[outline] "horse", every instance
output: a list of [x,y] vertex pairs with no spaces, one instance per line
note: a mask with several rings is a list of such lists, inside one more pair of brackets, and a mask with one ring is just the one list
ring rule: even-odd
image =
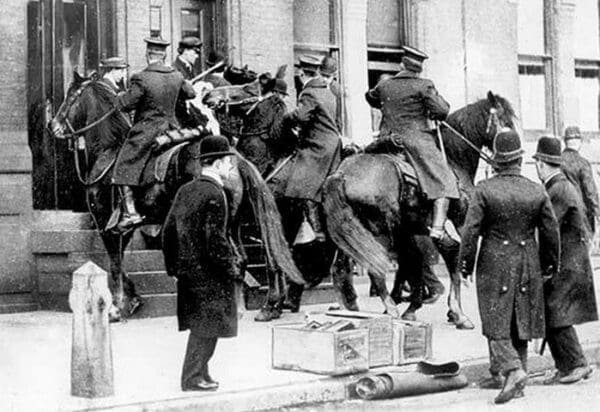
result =
[[[113,295],[112,320],[118,320],[124,315],[131,315],[142,303],[133,283],[125,271],[123,264],[124,252],[132,236],[132,232],[118,233],[107,228],[114,210],[120,203],[118,194],[111,182],[112,169],[118,151],[130,128],[129,117],[114,109],[114,96],[93,77],[85,78],[76,73],[65,98],[48,126],[54,138],[67,138],[73,141],[75,165],[81,182],[84,186],[88,208],[110,259],[110,272],[109,285]],[[223,183],[230,202],[232,227],[237,229],[231,234],[245,262],[246,258],[241,243],[239,229],[239,214],[246,204],[250,206],[260,222],[260,236],[265,247],[268,265],[298,283],[305,282],[294,263],[287,244],[282,235],[282,225],[274,199],[256,168],[238,153],[234,158],[235,172]],[[201,175],[201,167],[199,162],[200,140],[194,140],[180,146],[179,150],[169,158],[163,181],[152,180],[136,193],[136,205],[139,211],[147,217],[145,223],[162,224],[178,188],[185,183]],[[154,167],[152,160],[147,167]]]
[[[422,283],[420,262],[414,259],[412,239],[413,234],[426,234],[430,216],[431,202],[424,198],[417,185],[411,185],[397,167],[390,155],[374,154],[359,154],[345,159],[335,173],[325,181],[323,195],[327,228],[337,246],[363,267],[368,270],[378,294],[382,300],[388,313],[398,316],[394,293],[399,296],[399,286],[407,279],[413,282],[418,296]],[[441,129],[441,138],[449,164],[456,175],[461,191],[461,199],[452,202],[448,215],[456,228],[462,227],[468,205],[469,194],[473,187],[480,156],[487,157],[481,150],[484,146],[491,150],[496,132],[503,127],[513,128],[516,116],[512,107],[506,99],[489,91],[487,97],[451,113]],[[460,275],[457,270],[458,244],[439,248],[451,276],[450,290],[448,298],[449,318],[459,328],[471,329],[473,325],[463,312],[460,299]],[[414,299],[401,317],[411,319],[421,304],[418,297]],[[395,292],[390,296],[385,283],[386,274],[396,271]],[[408,250],[411,258],[405,257]]]

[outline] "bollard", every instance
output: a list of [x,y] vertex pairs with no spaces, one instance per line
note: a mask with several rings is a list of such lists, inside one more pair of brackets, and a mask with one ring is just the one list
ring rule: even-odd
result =
[[71,373],[71,396],[90,398],[112,396],[114,393],[113,372],[111,342],[108,315],[112,300],[112,296],[108,288],[107,272],[89,260],[73,273],[72,288],[69,295],[69,302],[73,315]]

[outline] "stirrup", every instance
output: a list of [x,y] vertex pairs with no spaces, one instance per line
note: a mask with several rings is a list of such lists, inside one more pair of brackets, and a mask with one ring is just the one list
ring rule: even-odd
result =
[[132,214],[124,213],[120,221],[117,225],[117,229],[121,232],[126,232],[135,228],[141,225],[144,221],[144,217],[138,214]]

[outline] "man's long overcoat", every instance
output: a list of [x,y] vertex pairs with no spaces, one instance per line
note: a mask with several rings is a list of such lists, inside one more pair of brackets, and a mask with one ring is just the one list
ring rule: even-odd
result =
[[288,124],[300,126],[300,137],[297,151],[290,166],[291,172],[287,181],[284,193],[286,197],[321,201],[321,188],[326,178],[338,168],[340,162],[341,148],[341,141],[335,120],[336,114],[336,99],[324,79],[319,77],[309,81],[304,87],[299,97],[297,109],[287,115]]
[[403,146],[414,168],[423,191],[430,200],[444,197],[451,198],[459,198],[456,179],[436,143],[435,137],[430,133],[431,127],[428,119],[444,120],[449,112],[449,105],[438,92],[431,80],[418,77],[414,72],[403,70],[393,77],[382,81],[366,93],[366,100],[373,107],[382,110],[382,118],[380,132],[380,139],[391,138],[395,143]]
[[597,188],[594,179],[591,165],[588,160],[581,156],[578,151],[567,148],[563,151],[561,169],[565,175],[575,186],[580,193],[585,207],[586,222],[591,236],[595,230],[595,217],[600,216],[600,207]]
[[239,264],[235,250],[228,235],[228,207],[226,197],[222,187],[212,178],[205,176],[186,184],[180,188],[165,222],[163,230],[163,249],[165,264],[168,275],[177,278],[177,313],[180,330],[193,329],[205,337],[232,337],[237,335],[237,306],[235,296],[235,282],[241,281]]
[[587,232],[583,203],[575,186],[561,173],[549,179],[545,186],[552,203],[560,227],[561,245],[561,260],[560,270],[546,286],[546,321],[549,327],[558,328],[598,320],[598,316],[592,269],[588,253]]
[[180,93],[187,99],[195,98],[195,93],[190,83],[184,80],[182,74],[170,67],[163,64],[153,63],[146,67],[143,71],[132,76],[129,90],[118,97],[118,107],[125,111],[135,110],[134,123],[120,152],[116,162],[113,180],[113,184],[139,186],[143,170],[152,153],[155,138],[162,133],[171,128],[177,128],[179,124],[175,116],[175,106]]
[[[471,198],[462,237],[459,260],[463,274],[471,274],[477,258],[477,295],[484,336],[494,340],[510,339],[511,321],[514,313],[520,339],[527,340],[544,336],[545,330],[543,285],[543,275],[552,275],[559,265],[559,231],[550,200],[543,187],[520,175],[520,168],[510,168],[500,171],[498,175],[477,184]],[[539,235],[539,246],[534,235],[537,228]],[[482,241],[477,257],[478,241],[481,235]]]

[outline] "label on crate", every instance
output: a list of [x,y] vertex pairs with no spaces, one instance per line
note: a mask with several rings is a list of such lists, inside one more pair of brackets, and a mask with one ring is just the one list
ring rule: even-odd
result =
[[336,366],[340,367],[357,363],[365,362],[367,360],[365,356],[367,354],[366,347],[366,341],[367,337],[364,335],[362,336],[352,336],[338,337],[335,353],[336,353]]

